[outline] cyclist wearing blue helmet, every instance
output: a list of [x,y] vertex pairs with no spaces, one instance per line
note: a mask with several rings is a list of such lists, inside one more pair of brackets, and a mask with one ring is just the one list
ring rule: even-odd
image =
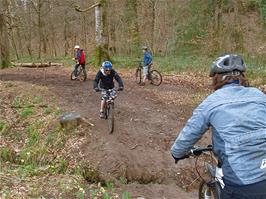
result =
[[[114,80],[114,79],[118,82],[120,91],[123,90],[124,87],[123,82],[121,78],[115,70],[113,69],[112,64],[110,61],[104,61],[101,68],[98,72],[93,82],[93,87],[96,92],[99,92],[100,90],[99,88],[107,90],[109,89],[113,89],[115,87]],[[106,99],[105,95],[106,96],[104,92],[102,92],[102,97],[100,111],[100,117],[104,119],[104,115],[103,110],[105,103]],[[112,93],[112,95],[116,95],[116,93]]]
[[213,151],[221,163],[221,167],[223,172],[223,179],[225,186],[222,190],[221,195],[221,199],[266,199],[266,95],[258,89],[249,87],[249,83],[244,74],[246,67],[244,61],[239,55],[228,54],[219,57],[213,62],[210,72],[210,77],[212,77],[213,85],[215,92],[206,98],[194,111],[192,116],[189,120],[176,139],[171,149],[171,154],[176,161],[183,159],[186,154],[211,126],[212,136]]

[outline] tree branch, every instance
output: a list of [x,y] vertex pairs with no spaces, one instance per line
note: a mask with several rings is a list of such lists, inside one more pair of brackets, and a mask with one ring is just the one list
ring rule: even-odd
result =
[[83,9],[81,9],[79,5],[74,5],[75,10],[78,12],[85,12],[97,6],[101,6],[101,4],[99,3],[97,3],[87,8]]

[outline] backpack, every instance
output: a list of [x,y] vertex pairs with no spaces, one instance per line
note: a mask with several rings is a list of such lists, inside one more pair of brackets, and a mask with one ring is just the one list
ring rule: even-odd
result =
[[80,64],[85,64],[86,60],[84,51],[82,49],[80,57],[80,62],[79,60]]

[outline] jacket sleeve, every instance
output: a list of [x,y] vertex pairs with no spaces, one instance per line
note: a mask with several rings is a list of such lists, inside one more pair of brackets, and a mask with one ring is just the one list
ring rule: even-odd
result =
[[171,148],[171,152],[174,157],[179,158],[180,158],[187,154],[187,153],[201,137],[207,130],[209,126],[209,124],[208,120],[204,114],[203,106],[200,105],[200,106],[195,109],[192,116],[188,121],[185,126],[181,131],[175,141]]
[[124,85],[122,79],[116,71],[114,71],[114,77],[117,82],[118,82],[119,86],[120,87],[124,87]]
[[94,80],[93,81],[93,89],[99,88],[98,87],[98,85],[100,80],[101,72],[99,71],[96,76]]

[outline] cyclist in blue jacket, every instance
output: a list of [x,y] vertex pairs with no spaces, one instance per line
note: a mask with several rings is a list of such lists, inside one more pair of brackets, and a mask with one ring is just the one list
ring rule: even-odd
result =
[[[118,82],[119,86],[118,90],[122,91],[124,89],[124,85],[122,80],[121,78],[115,70],[113,69],[112,64],[110,61],[106,61],[102,63],[102,67],[101,68],[96,75],[96,76],[93,82],[93,87],[96,92],[98,92],[100,91],[99,86],[101,89],[105,89],[101,92],[102,96],[100,111],[100,118],[104,118],[104,114],[103,110],[107,97],[106,90],[112,89],[115,87],[114,80],[114,79]],[[116,96],[116,92],[114,89],[111,94],[112,96]]]
[[213,149],[214,153],[222,164],[221,166],[223,173],[223,179],[225,186],[222,190],[221,199],[266,199],[266,95],[256,88],[248,87],[248,81],[244,74],[246,67],[243,60],[239,55],[227,54],[216,59],[213,63],[210,72],[213,82],[214,93],[207,97],[194,111],[192,116],[189,120],[176,139],[171,149],[171,154],[176,161],[181,160],[206,131],[210,126],[212,134]]
[[145,81],[146,81],[149,71],[149,69],[152,63],[152,56],[148,51],[148,47],[146,46],[144,46],[142,47],[143,51],[143,82],[139,85],[145,85]]

